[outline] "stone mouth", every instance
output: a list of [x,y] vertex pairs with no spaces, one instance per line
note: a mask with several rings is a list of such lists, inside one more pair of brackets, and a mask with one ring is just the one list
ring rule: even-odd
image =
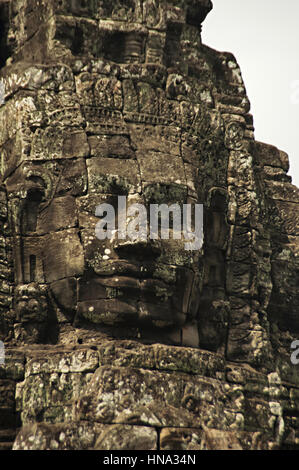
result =
[[169,301],[173,296],[175,292],[176,286],[167,284],[164,280],[157,278],[132,277],[121,274],[117,274],[110,277],[98,277],[85,282],[80,288],[79,297],[79,301],[98,301],[102,299],[117,299],[125,301],[135,301],[133,302],[143,301],[158,304],[171,306]]
[[102,262],[97,266],[92,267],[94,272],[93,277],[104,282],[111,279],[115,280],[117,278],[128,278],[141,281],[149,279],[161,281],[168,285],[172,285],[176,284],[178,272],[194,272],[191,268],[187,266],[171,264],[161,263],[151,261],[147,262],[135,261],[133,262],[119,259],[107,262]]
[[177,278],[172,285],[168,284],[161,278],[147,278],[126,276],[122,273],[111,276],[95,277],[85,281],[80,285],[79,290],[78,311],[82,317],[94,323],[102,323],[108,325],[115,325],[120,324],[147,325],[165,327],[184,324],[186,320],[186,313],[183,313],[183,304],[180,299],[180,295],[182,290],[182,285]]
[[165,282],[162,279],[142,276],[138,277],[125,275],[122,273],[116,273],[115,275],[106,277],[99,277],[97,278],[100,284],[111,288],[116,287],[122,288],[125,287],[142,289],[146,290],[150,290],[156,286],[162,287],[169,288],[169,285]]

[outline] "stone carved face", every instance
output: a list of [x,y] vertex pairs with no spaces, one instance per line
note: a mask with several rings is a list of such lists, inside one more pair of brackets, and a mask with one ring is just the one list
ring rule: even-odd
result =
[[[185,246],[186,240],[172,240],[172,233],[169,240],[120,240],[116,237],[102,241],[96,238],[95,229],[99,219],[95,216],[97,207],[102,203],[111,204],[115,208],[116,220],[118,216],[118,195],[126,196],[127,205],[139,203],[149,210],[150,204],[177,204],[182,208],[183,204],[195,204],[205,202],[203,189],[200,185],[199,139],[186,131],[183,142],[176,139],[182,132],[182,128],[126,123],[126,134],[108,134],[106,129],[99,134],[89,136],[88,141],[91,155],[86,158],[81,157],[72,161],[44,162],[25,164],[8,179],[11,211],[19,222],[15,224],[19,245],[15,248],[18,283],[35,282],[49,287],[57,307],[67,318],[75,319],[76,326],[88,323],[97,326],[137,328],[146,336],[148,332],[158,330],[167,334],[171,341],[180,343],[182,329],[192,330],[197,342],[197,328],[198,310],[204,284],[211,284],[214,293],[223,284],[221,251],[214,250],[212,256],[204,257],[204,249],[189,252]],[[224,240],[216,241],[224,225],[223,209],[212,191],[210,195],[210,218],[205,216],[205,236],[209,238],[209,242],[224,244]],[[97,118],[92,124],[99,127],[105,124]],[[216,233],[208,232],[216,222]]]
[[[164,11],[160,2],[149,1],[144,3],[153,16],[153,30],[149,31],[143,26],[132,36],[131,26],[123,29],[112,15],[110,23],[100,22],[103,58],[96,60],[75,60],[72,65],[30,69],[26,76],[35,91],[24,102],[22,119],[26,124],[22,142],[27,143],[15,160],[3,164],[14,236],[15,279],[17,284],[35,283],[48,286],[59,315],[79,325],[86,323],[99,326],[170,331],[174,342],[180,343],[183,328],[195,325],[196,332],[200,301],[207,308],[211,298],[224,300],[224,268],[226,195],[225,190],[227,154],[223,146],[223,126],[219,113],[212,109],[212,98],[205,79],[201,84],[196,75],[187,73],[177,60],[181,53],[194,58],[194,52],[188,44],[200,45],[200,33],[195,20],[197,10],[191,1],[189,10],[172,7]],[[205,204],[205,244],[202,250],[186,251],[184,240],[161,240],[142,242],[111,240],[100,241],[95,237],[96,209],[102,203],[112,204],[117,215],[117,198],[126,195],[128,204],[139,203],[148,208],[150,204]],[[123,2],[124,8],[117,11],[119,15],[126,15],[127,27],[140,13],[135,2]],[[207,0],[199,9],[203,18],[212,5]],[[115,47],[121,36],[124,41],[124,47]],[[72,54],[81,52],[80,44]]]
[[124,325],[165,328],[181,327],[188,321],[194,320],[197,310],[198,295],[202,281],[202,251],[185,251],[185,240],[151,240],[149,236],[147,241],[119,240],[117,235],[111,240],[101,241],[95,238],[95,209],[98,204],[107,203],[113,205],[118,216],[118,195],[125,195],[128,207],[133,203],[141,204],[149,210],[150,204],[177,204],[181,207],[188,202],[199,202],[196,193],[195,179],[186,180],[184,163],[179,154],[179,145],[164,138],[161,131],[153,126],[138,126],[129,126],[129,136],[98,136],[90,141],[97,151],[105,146],[108,155],[93,157],[87,162],[90,195],[80,198],[78,207],[85,264],[85,274],[79,282],[78,315],[92,322],[110,325]]

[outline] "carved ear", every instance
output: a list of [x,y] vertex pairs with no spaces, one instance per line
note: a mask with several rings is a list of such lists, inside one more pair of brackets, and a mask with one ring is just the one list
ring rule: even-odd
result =
[[209,209],[216,210],[221,212],[225,212],[227,208],[228,202],[228,194],[226,189],[222,188],[214,187],[209,190],[207,201],[207,205]]
[[36,243],[36,239],[33,235],[37,228],[39,211],[42,203],[50,203],[53,197],[55,189],[53,182],[53,176],[43,169],[27,163],[22,167],[18,168],[6,183],[9,196],[9,204],[10,228],[14,239],[13,250],[15,277],[15,283],[18,284],[34,282],[43,283],[44,279],[43,266],[40,246]]
[[18,167],[17,167],[13,173],[5,179],[5,184],[9,200],[15,199],[26,200],[32,191],[39,191],[42,195],[42,200],[44,201],[53,199],[55,189],[54,180],[55,176],[48,171],[47,168],[35,165],[29,162],[25,162]]
[[[48,202],[52,200],[54,191],[53,177],[46,170],[29,165],[24,165],[24,167],[19,167],[10,178],[7,179],[5,183],[8,195],[10,220],[11,228],[15,234],[20,234],[26,231],[34,231],[33,222],[34,214],[37,212],[39,204],[43,202]],[[23,224],[26,211],[31,222]]]
[[206,216],[205,219],[205,225],[206,229],[209,233],[208,242],[209,246],[222,250],[226,249],[226,244],[228,233],[228,226],[227,222],[228,210],[228,194],[226,190],[222,188],[212,188],[209,192],[208,196]]
[[38,191],[43,195],[43,200],[49,200],[53,198],[53,192],[54,186],[52,177],[49,172],[45,171],[45,169],[41,170],[37,168],[28,167],[24,167],[24,174],[26,183],[26,196],[24,197],[28,197],[33,190]]

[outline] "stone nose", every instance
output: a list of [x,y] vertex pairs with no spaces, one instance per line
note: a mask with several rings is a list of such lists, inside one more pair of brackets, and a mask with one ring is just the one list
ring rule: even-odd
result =
[[154,259],[158,258],[161,254],[161,248],[158,242],[147,240],[149,241],[141,240],[118,240],[115,244],[113,248],[120,258],[130,259],[134,258],[141,259]]

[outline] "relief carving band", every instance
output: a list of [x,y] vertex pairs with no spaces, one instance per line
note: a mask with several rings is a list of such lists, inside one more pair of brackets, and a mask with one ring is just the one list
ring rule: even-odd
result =
[[0,5],[0,78],[6,99],[0,100],[0,342],[6,350],[0,373],[0,448],[38,450],[122,450],[299,449],[299,391],[298,366],[291,362],[291,346],[299,335],[298,296],[298,189],[291,184],[287,154],[272,146],[255,141],[250,107],[239,67],[233,54],[215,51],[202,43],[202,24],[212,8],[211,0],[117,0],[69,1],[1,0]]

